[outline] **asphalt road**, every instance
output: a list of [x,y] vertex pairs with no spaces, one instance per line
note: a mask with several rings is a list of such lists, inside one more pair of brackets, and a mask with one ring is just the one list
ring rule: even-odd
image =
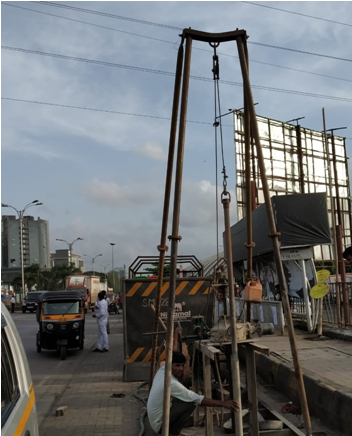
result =
[[[36,352],[36,334],[38,329],[38,325],[35,313],[26,313],[16,312],[12,316],[20,335],[25,349],[31,372],[35,391],[39,426],[47,415],[51,412],[52,404],[64,393],[72,379],[79,370],[82,363],[85,359],[87,355],[95,346],[97,338],[97,324],[96,319],[92,318],[91,313],[86,314],[85,331],[85,343],[84,350],[68,350],[66,360],[62,361],[57,353],[53,351],[42,350],[40,354]],[[119,317],[123,315],[114,315],[109,318],[113,322],[114,316]]]

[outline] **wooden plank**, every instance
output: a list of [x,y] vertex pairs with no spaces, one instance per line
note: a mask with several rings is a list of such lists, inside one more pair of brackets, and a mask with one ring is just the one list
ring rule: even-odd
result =
[[252,343],[250,344],[249,344],[253,349],[254,347],[254,351],[267,355],[270,355],[270,351],[268,347],[261,345],[260,345],[256,343]]
[[[296,436],[296,432],[295,434],[291,429],[287,428],[286,429],[276,430],[272,430],[260,431],[259,434],[261,436]],[[243,434],[243,436],[250,436],[250,432],[249,434],[246,430]]]
[[272,414],[278,419],[284,423],[284,425],[288,427],[291,431],[294,436],[305,436],[305,434],[296,427],[282,415],[274,410],[272,410],[268,404],[267,404],[263,398],[263,394],[261,394],[258,398],[259,402]]
[[200,344],[200,348],[202,353],[204,354],[212,360],[214,360],[216,354],[220,353],[220,350],[208,344]]
[[[204,386],[204,395],[208,398],[212,398],[211,377],[211,371],[210,358],[206,354],[202,353],[203,359]],[[213,436],[213,412],[212,407],[205,407],[206,429],[206,436]]]
[[[193,352],[192,369],[192,391],[198,394],[199,392],[199,382],[198,378],[199,370],[198,360],[200,357],[200,353],[197,347],[195,341],[194,346]],[[196,407],[193,413],[193,422],[194,426],[200,425],[199,424],[199,406],[196,406]]]
[[249,432],[251,436],[259,436],[259,430],[258,409],[257,390],[256,371],[255,354],[254,347],[251,346],[251,344],[247,344],[246,349],[246,356],[247,388],[248,392],[249,414]]

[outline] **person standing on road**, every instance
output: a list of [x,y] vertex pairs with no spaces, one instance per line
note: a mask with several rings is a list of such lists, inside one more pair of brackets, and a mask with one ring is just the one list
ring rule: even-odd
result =
[[14,295],[12,295],[11,302],[11,313],[14,313],[15,311],[15,306],[16,300]]
[[[171,394],[172,403],[170,411],[169,436],[179,435],[187,420],[191,415],[197,404],[209,407],[223,407],[233,411],[240,409],[238,403],[233,400],[215,400],[205,397],[187,389],[179,380],[182,380],[184,367],[186,359],[182,353],[174,351],[172,359]],[[165,371],[165,364],[157,372],[153,381],[152,387],[149,394],[147,405],[148,418],[151,426],[155,433],[160,434],[161,430],[163,414],[163,399]]]
[[106,295],[106,291],[104,290],[102,291],[101,291],[105,300],[107,304],[107,310],[108,308],[107,317],[108,315],[107,324],[107,334],[110,334],[109,316],[109,308],[110,300]]
[[109,350],[107,331],[108,312],[106,299],[105,301],[102,291],[98,295],[98,300],[96,306],[97,307],[96,314],[91,315],[95,318],[97,318],[98,330],[98,338],[97,345],[93,352],[108,352]]

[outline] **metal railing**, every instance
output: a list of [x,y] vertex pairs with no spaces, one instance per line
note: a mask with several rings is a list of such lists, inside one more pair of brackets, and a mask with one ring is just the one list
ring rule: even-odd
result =
[[[352,282],[347,282],[345,283],[335,283],[329,284],[329,292],[323,299],[323,322],[333,324],[344,326],[352,326]],[[291,312],[293,316],[297,318],[306,317],[306,308],[304,299],[300,298],[290,297]],[[336,291],[338,285],[340,293],[339,311],[340,313],[340,323],[338,319],[338,302],[336,296]],[[316,309],[317,305],[313,304],[310,308],[313,314]]]

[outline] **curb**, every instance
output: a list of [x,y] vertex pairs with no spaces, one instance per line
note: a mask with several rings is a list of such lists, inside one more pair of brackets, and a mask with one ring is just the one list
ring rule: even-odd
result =
[[[335,327],[336,328],[325,326],[323,324],[323,335],[332,339],[344,340],[345,341],[352,342],[352,330],[350,329],[343,329]],[[294,327],[307,332],[307,325],[305,321],[298,320],[294,320]]]
[[[348,436],[352,435],[352,395],[342,391],[323,383],[319,380],[307,375],[303,373],[304,382],[309,410],[312,415],[321,420],[322,423],[334,430],[337,430]],[[292,399],[295,403],[300,404],[294,369],[288,365],[275,358],[256,353],[256,360],[257,372],[262,378],[275,387],[275,389]]]

